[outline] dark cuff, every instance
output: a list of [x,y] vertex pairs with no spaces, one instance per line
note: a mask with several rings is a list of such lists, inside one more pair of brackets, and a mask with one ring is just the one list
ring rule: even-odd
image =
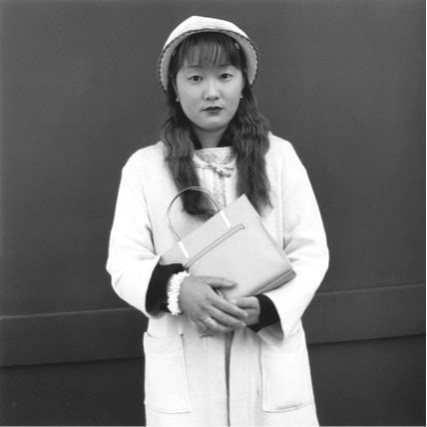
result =
[[165,265],[157,264],[153,272],[149,283],[146,300],[146,309],[148,313],[154,313],[161,311],[169,312],[166,302],[167,300],[167,285],[169,280],[172,275],[185,270],[181,264],[171,264]]
[[270,298],[263,294],[258,294],[260,295],[256,295],[260,304],[260,312],[258,324],[250,325],[249,328],[256,332],[264,328],[280,321],[280,319],[274,304],[273,303]]

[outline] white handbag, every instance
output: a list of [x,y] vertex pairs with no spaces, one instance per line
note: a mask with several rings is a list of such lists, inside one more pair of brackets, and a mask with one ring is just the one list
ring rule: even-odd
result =
[[[169,227],[178,242],[161,256],[161,264],[180,263],[193,275],[225,278],[237,283],[234,287],[220,289],[228,299],[243,296],[250,296],[268,291],[284,284],[296,276],[284,252],[270,235],[263,225],[260,217],[245,195],[241,196],[225,208],[221,210],[210,193],[202,187],[188,187],[177,194],[170,203],[167,213]],[[175,201],[186,191],[200,191],[208,197],[216,208],[218,212],[194,231],[182,238],[178,234],[172,225],[171,210]]]

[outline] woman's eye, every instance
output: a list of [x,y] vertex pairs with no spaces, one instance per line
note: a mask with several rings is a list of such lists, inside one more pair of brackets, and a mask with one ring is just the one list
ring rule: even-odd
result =
[[234,76],[230,73],[222,73],[220,76],[220,78],[224,80],[228,80],[232,78]]
[[188,79],[193,82],[198,82],[202,80],[202,77],[198,75],[192,75],[191,77],[190,75]]

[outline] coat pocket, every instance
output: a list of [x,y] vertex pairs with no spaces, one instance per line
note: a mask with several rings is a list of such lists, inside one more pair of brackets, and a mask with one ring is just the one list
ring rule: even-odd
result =
[[262,375],[262,388],[263,392],[262,403],[264,412],[283,412],[293,410],[313,402],[313,393],[311,383],[311,377],[308,356],[303,330],[299,329],[296,333],[287,338],[283,344],[279,346],[263,346],[261,355]]
[[144,337],[145,371],[145,404],[153,410],[168,413],[184,413],[190,411],[190,407],[186,367],[183,346],[183,339],[182,335],[167,337],[153,337],[149,334],[145,332]]

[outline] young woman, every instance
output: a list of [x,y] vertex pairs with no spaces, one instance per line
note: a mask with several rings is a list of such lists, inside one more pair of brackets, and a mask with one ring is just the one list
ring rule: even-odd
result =
[[[258,72],[258,55],[254,44],[242,30],[230,22],[211,18],[190,17],[179,25],[170,35],[161,53],[159,64],[159,78],[168,100],[170,115],[164,125],[160,142],[137,151],[128,161],[123,170],[110,242],[108,266],[114,289],[120,297],[149,317],[148,329],[144,336],[145,370],[145,406],[148,425],[180,426],[231,425],[316,425],[317,421],[306,343],[301,318],[322,280],[328,265],[328,250],[320,213],[306,172],[290,143],[271,134],[267,120],[258,112],[251,88]],[[289,282],[267,293],[228,301],[217,290],[236,285],[223,277],[202,277],[189,275],[180,264],[162,265],[159,258],[176,242],[166,222],[167,207],[180,190],[196,184],[212,192],[219,206],[226,206],[244,192],[259,213],[266,228],[286,253],[297,275]],[[211,213],[211,208],[199,193],[185,192],[180,200],[182,209],[174,211],[174,225],[183,236],[202,224]]]

